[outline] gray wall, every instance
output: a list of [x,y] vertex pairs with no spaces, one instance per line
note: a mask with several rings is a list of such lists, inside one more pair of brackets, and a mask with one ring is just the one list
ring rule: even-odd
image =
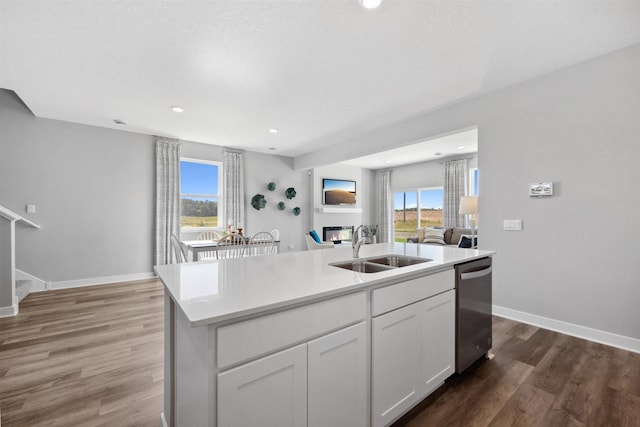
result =
[[[478,126],[479,134],[478,166],[480,170],[479,229],[481,248],[496,250],[494,277],[494,305],[640,340],[640,281],[637,271],[640,228],[637,223],[640,199],[636,194],[640,175],[638,167],[640,124],[640,44],[512,87],[451,106],[340,144],[340,149],[350,157],[364,155],[460,129]],[[336,151],[326,149],[294,159],[295,168],[331,163],[326,154]],[[553,180],[555,195],[549,198],[528,198],[528,183]],[[503,231],[503,219],[522,219],[525,227],[521,232]]]
[[[444,161],[439,160],[435,161],[422,162],[393,168],[392,177],[392,190],[395,192],[400,191],[413,190],[417,188],[442,187],[444,184]],[[469,168],[473,168],[477,167],[477,155],[469,155],[450,158],[469,158],[468,163]]]
[[[16,268],[47,281],[60,281],[150,272],[152,268],[152,257],[155,167],[153,138],[149,136],[34,117],[11,92],[0,90],[0,146],[3,154],[0,160],[0,203],[42,226],[41,230],[19,227],[16,234]],[[25,214],[25,204],[36,204],[36,214]]]

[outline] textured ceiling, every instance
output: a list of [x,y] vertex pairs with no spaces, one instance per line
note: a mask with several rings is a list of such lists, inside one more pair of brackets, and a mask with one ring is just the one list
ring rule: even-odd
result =
[[[0,0],[0,87],[14,90],[37,116],[265,152],[273,146],[276,154],[296,156],[345,140],[453,102],[507,86],[633,44],[640,43],[640,1],[588,0],[439,1],[385,0],[377,10],[362,10],[357,0],[287,1],[268,0],[168,1],[58,1]],[[185,108],[184,114],[170,111],[172,104]],[[126,127],[114,125],[113,118],[127,121]],[[276,135],[267,132],[272,126],[281,130]]]

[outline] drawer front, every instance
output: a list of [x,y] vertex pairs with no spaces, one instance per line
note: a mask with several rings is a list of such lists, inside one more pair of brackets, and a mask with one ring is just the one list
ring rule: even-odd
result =
[[217,367],[222,368],[307,340],[316,336],[363,320],[366,314],[366,297],[364,291],[354,294],[304,306],[244,321],[217,328]]
[[376,316],[410,304],[454,288],[455,286],[455,271],[452,269],[446,271],[410,280],[378,289],[374,290],[372,294],[372,316]]

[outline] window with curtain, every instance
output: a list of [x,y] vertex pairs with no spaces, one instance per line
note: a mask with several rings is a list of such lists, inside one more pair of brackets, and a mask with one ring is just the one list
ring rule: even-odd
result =
[[181,228],[198,229],[202,230],[216,228],[222,228],[223,224],[222,193],[221,179],[222,175],[222,166],[221,162],[182,158],[180,162],[180,185],[181,215],[180,220]]

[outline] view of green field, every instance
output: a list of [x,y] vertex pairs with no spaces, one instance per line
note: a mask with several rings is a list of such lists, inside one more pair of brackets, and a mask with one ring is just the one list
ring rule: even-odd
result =
[[182,215],[181,218],[181,227],[218,227],[218,216],[186,216]]
[[[416,229],[417,227],[417,209],[404,211],[400,210],[395,210],[395,242],[406,242],[407,237],[413,237],[417,235]],[[442,209],[421,209],[421,217],[420,226],[422,227],[442,225],[443,221],[442,213]]]

